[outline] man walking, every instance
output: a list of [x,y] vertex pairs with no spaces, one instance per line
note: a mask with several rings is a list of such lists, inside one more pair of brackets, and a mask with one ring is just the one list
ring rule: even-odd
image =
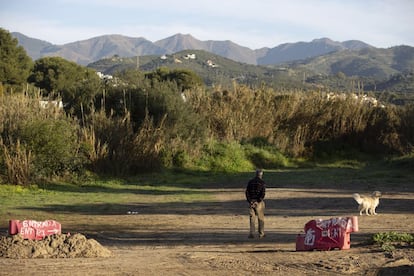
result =
[[257,168],[255,177],[250,180],[249,181],[245,192],[247,201],[249,202],[250,226],[250,231],[249,238],[254,238],[255,226],[256,216],[258,220],[258,226],[259,238],[263,238],[265,236],[264,231],[264,213],[265,205],[264,200],[265,196],[266,184],[263,179],[263,170]]

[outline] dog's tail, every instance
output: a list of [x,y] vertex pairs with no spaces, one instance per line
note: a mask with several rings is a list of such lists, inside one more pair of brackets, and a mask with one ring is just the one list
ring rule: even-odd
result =
[[362,201],[362,197],[357,193],[355,193],[354,192],[353,197],[358,204],[361,204],[363,200]]

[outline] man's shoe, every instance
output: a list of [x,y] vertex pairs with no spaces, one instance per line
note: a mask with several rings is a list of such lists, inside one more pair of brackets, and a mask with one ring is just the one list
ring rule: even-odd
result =
[[254,235],[253,234],[249,234],[248,238],[251,239],[255,238],[254,237]]
[[260,234],[259,237],[260,239],[265,237],[265,234]]

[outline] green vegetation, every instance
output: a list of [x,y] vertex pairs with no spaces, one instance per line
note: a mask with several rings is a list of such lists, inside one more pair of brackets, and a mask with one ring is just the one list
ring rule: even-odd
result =
[[[352,92],[373,94],[383,102],[390,102],[397,104],[412,103],[414,99],[413,89],[414,85],[413,70],[413,48],[404,46],[387,49],[365,49],[357,51],[339,51],[306,60],[283,64],[264,66],[258,66],[237,62],[214,54],[199,50],[187,50],[166,56],[166,59],[160,59],[160,56],[139,56],[141,70],[150,72],[162,67],[173,70],[182,69],[193,71],[202,78],[205,84],[209,87],[228,89],[232,87],[234,81],[240,84],[259,89],[263,84],[276,90],[281,88],[288,89],[298,89],[306,91],[317,90],[321,91]],[[88,67],[109,74],[113,74],[137,67],[136,57],[123,58],[113,57],[90,63]],[[188,54],[195,54],[197,59],[184,59]]]
[[152,86],[157,86],[161,82],[174,81],[178,87],[179,90],[183,91],[200,87],[204,84],[200,77],[193,72],[189,70],[185,70],[181,69],[171,70],[166,67],[161,67],[156,70],[145,75],[151,82]]
[[30,72],[32,66],[32,62],[31,58],[27,55],[23,47],[19,46],[16,38],[12,38],[11,34],[4,29],[0,28],[0,95],[2,95],[4,91],[12,91],[16,87],[25,83],[28,76]]
[[93,107],[96,94],[101,89],[101,83],[99,78],[93,70],[83,67],[58,57],[47,57],[36,60],[32,72],[28,79],[28,81],[32,83],[37,87],[41,89],[42,95],[45,98],[52,99],[61,98],[65,104],[65,109],[74,113],[79,117],[85,113],[89,113]]
[[400,233],[392,231],[391,232],[377,233],[372,236],[372,242],[380,246],[382,250],[386,252],[391,253],[395,250],[396,246],[399,246],[414,245],[414,236],[408,233]]
[[[252,86],[241,85],[234,77],[227,87],[218,85],[213,88],[203,86],[197,73],[182,67],[172,68],[161,67],[151,72],[144,72],[132,69],[118,72],[114,77],[100,80],[94,71],[59,58],[50,57],[37,60],[27,79],[29,83],[14,91],[7,91],[0,96],[0,178],[3,183],[26,185],[59,180],[74,181],[85,178],[90,174],[124,177],[169,170],[226,173],[236,173],[252,171],[256,166],[271,170],[318,164],[354,168],[369,160],[405,156],[412,161],[414,138],[414,105],[401,106],[368,104],[350,93],[332,93],[337,96],[328,100],[326,92],[312,89],[302,90],[284,87],[282,80],[289,72],[279,72],[271,77],[280,80],[281,87],[273,88],[264,85]],[[45,107],[40,104],[41,100],[58,100],[62,98],[64,105],[63,109],[53,105]],[[229,60],[221,60],[223,67],[235,65]],[[236,66],[233,77],[243,71],[243,67]],[[11,72],[17,64],[8,64]],[[411,161],[404,161],[409,166],[413,166]],[[206,52],[196,52],[202,56]],[[339,73],[338,78],[345,77]]]
[[[239,84],[245,85],[251,87],[260,87],[265,83],[267,87],[278,88],[283,87],[287,89],[309,89],[311,85],[304,85],[303,80],[303,74],[301,71],[295,72],[282,67],[274,68],[262,66],[257,66],[234,61],[202,50],[185,50],[172,55],[167,55],[165,59],[160,59],[160,56],[145,56],[139,57],[140,64],[139,69],[147,72],[151,72],[155,71],[159,68],[167,68],[170,70],[182,70],[194,72],[201,78],[206,86],[222,89],[230,89],[235,81]],[[111,58],[103,59],[90,64],[87,66],[98,71],[114,75],[118,73],[136,68],[136,57],[122,58],[116,56]],[[196,59],[185,59],[184,57],[191,54],[196,55]],[[209,66],[207,60],[211,62]]]
[[[198,181],[196,177],[186,176],[186,180],[181,180],[176,177],[168,176],[168,182],[166,176],[156,176],[147,175],[130,181],[109,179],[105,180],[90,180],[82,181],[82,185],[76,185],[64,183],[57,183],[40,186],[33,185],[29,187],[6,185],[0,185],[0,199],[2,203],[2,207],[0,211],[0,217],[4,223],[6,216],[19,217],[36,217],[40,219],[47,219],[51,211],[60,211],[55,217],[56,220],[67,220],[80,214],[125,214],[130,210],[135,210],[146,204],[190,203],[195,201],[200,202],[211,201],[212,199],[209,192],[184,186],[188,184],[189,178],[194,184]],[[207,181],[205,176],[202,181]],[[175,183],[171,183],[174,178]]]
[[[66,182],[55,180],[51,182],[44,181],[36,185],[27,186],[13,185],[0,185],[0,200],[2,204],[0,211],[0,219],[4,222],[11,218],[35,218],[39,220],[50,219],[51,213],[57,221],[75,221],[81,216],[86,215],[82,219],[86,224],[90,219],[90,215],[114,215],[125,214],[130,210],[139,210],[148,205],[167,206],[171,204],[197,203],[194,208],[202,208],[203,203],[218,201],[214,195],[217,191],[224,188],[237,189],[243,188],[246,182],[252,175],[252,171],[227,173],[206,171],[178,170],[165,170],[160,173],[146,173],[135,176],[121,177],[102,177],[90,174],[76,181],[72,180]],[[313,165],[307,168],[303,167],[296,168],[286,167],[278,169],[266,169],[265,177],[269,187],[319,189],[333,183],[339,188],[349,193],[350,183],[357,183],[358,189],[373,189],[373,183],[376,189],[384,187],[411,187],[414,171],[407,168],[401,168],[391,160],[391,164],[385,162],[368,165],[360,162],[358,166],[351,167],[339,165],[335,167],[320,165]],[[385,237],[380,236],[376,239],[376,243],[382,240],[386,243]],[[409,242],[401,239],[399,242]],[[394,238],[390,242],[397,242]]]

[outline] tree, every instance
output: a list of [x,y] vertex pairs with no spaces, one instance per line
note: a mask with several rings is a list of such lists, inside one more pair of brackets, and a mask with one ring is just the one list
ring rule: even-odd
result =
[[8,85],[18,85],[26,82],[29,75],[32,65],[32,61],[22,46],[18,46],[18,42],[17,39],[13,38],[10,33],[6,30],[0,28],[0,83]]
[[101,82],[94,70],[82,66],[59,57],[47,57],[36,60],[33,70],[28,80],[32,82],[38,87],[42,89],[43,96],[53,98],[60,96],[68,109],[73,109],[78,116],[82,112],[86,112],[92,107],[94,98],[100,89]]
[[202,86],[203,82],[201,78],[197,74],[192,71],[183,69],[179,69],[181,70],[175,70],[170,72],[170,78],[176,82],[179,88],[183,91],[185,90],[194,88],[198,86]]
[[154,86],[161,81],[168,81],[175,82],[178,88],[182,91],[194,88],[198,86],[202,86],[203,84],[202,78],[192,71],[184,69],[169,70],[169,69],[165,67],[160,67],[156,71],[146,74],[146,77],[151,80]]
[[34,65],[33,71],[29,78],[29,81],[34,83],[38,87],[42,89],[44,96],[48,96],[52,93],[52,96],[57,93],[72,86],[80,79],[82,79],[82,67],[73,62],[71,62],[59,57],[46,57],[37,60]]

